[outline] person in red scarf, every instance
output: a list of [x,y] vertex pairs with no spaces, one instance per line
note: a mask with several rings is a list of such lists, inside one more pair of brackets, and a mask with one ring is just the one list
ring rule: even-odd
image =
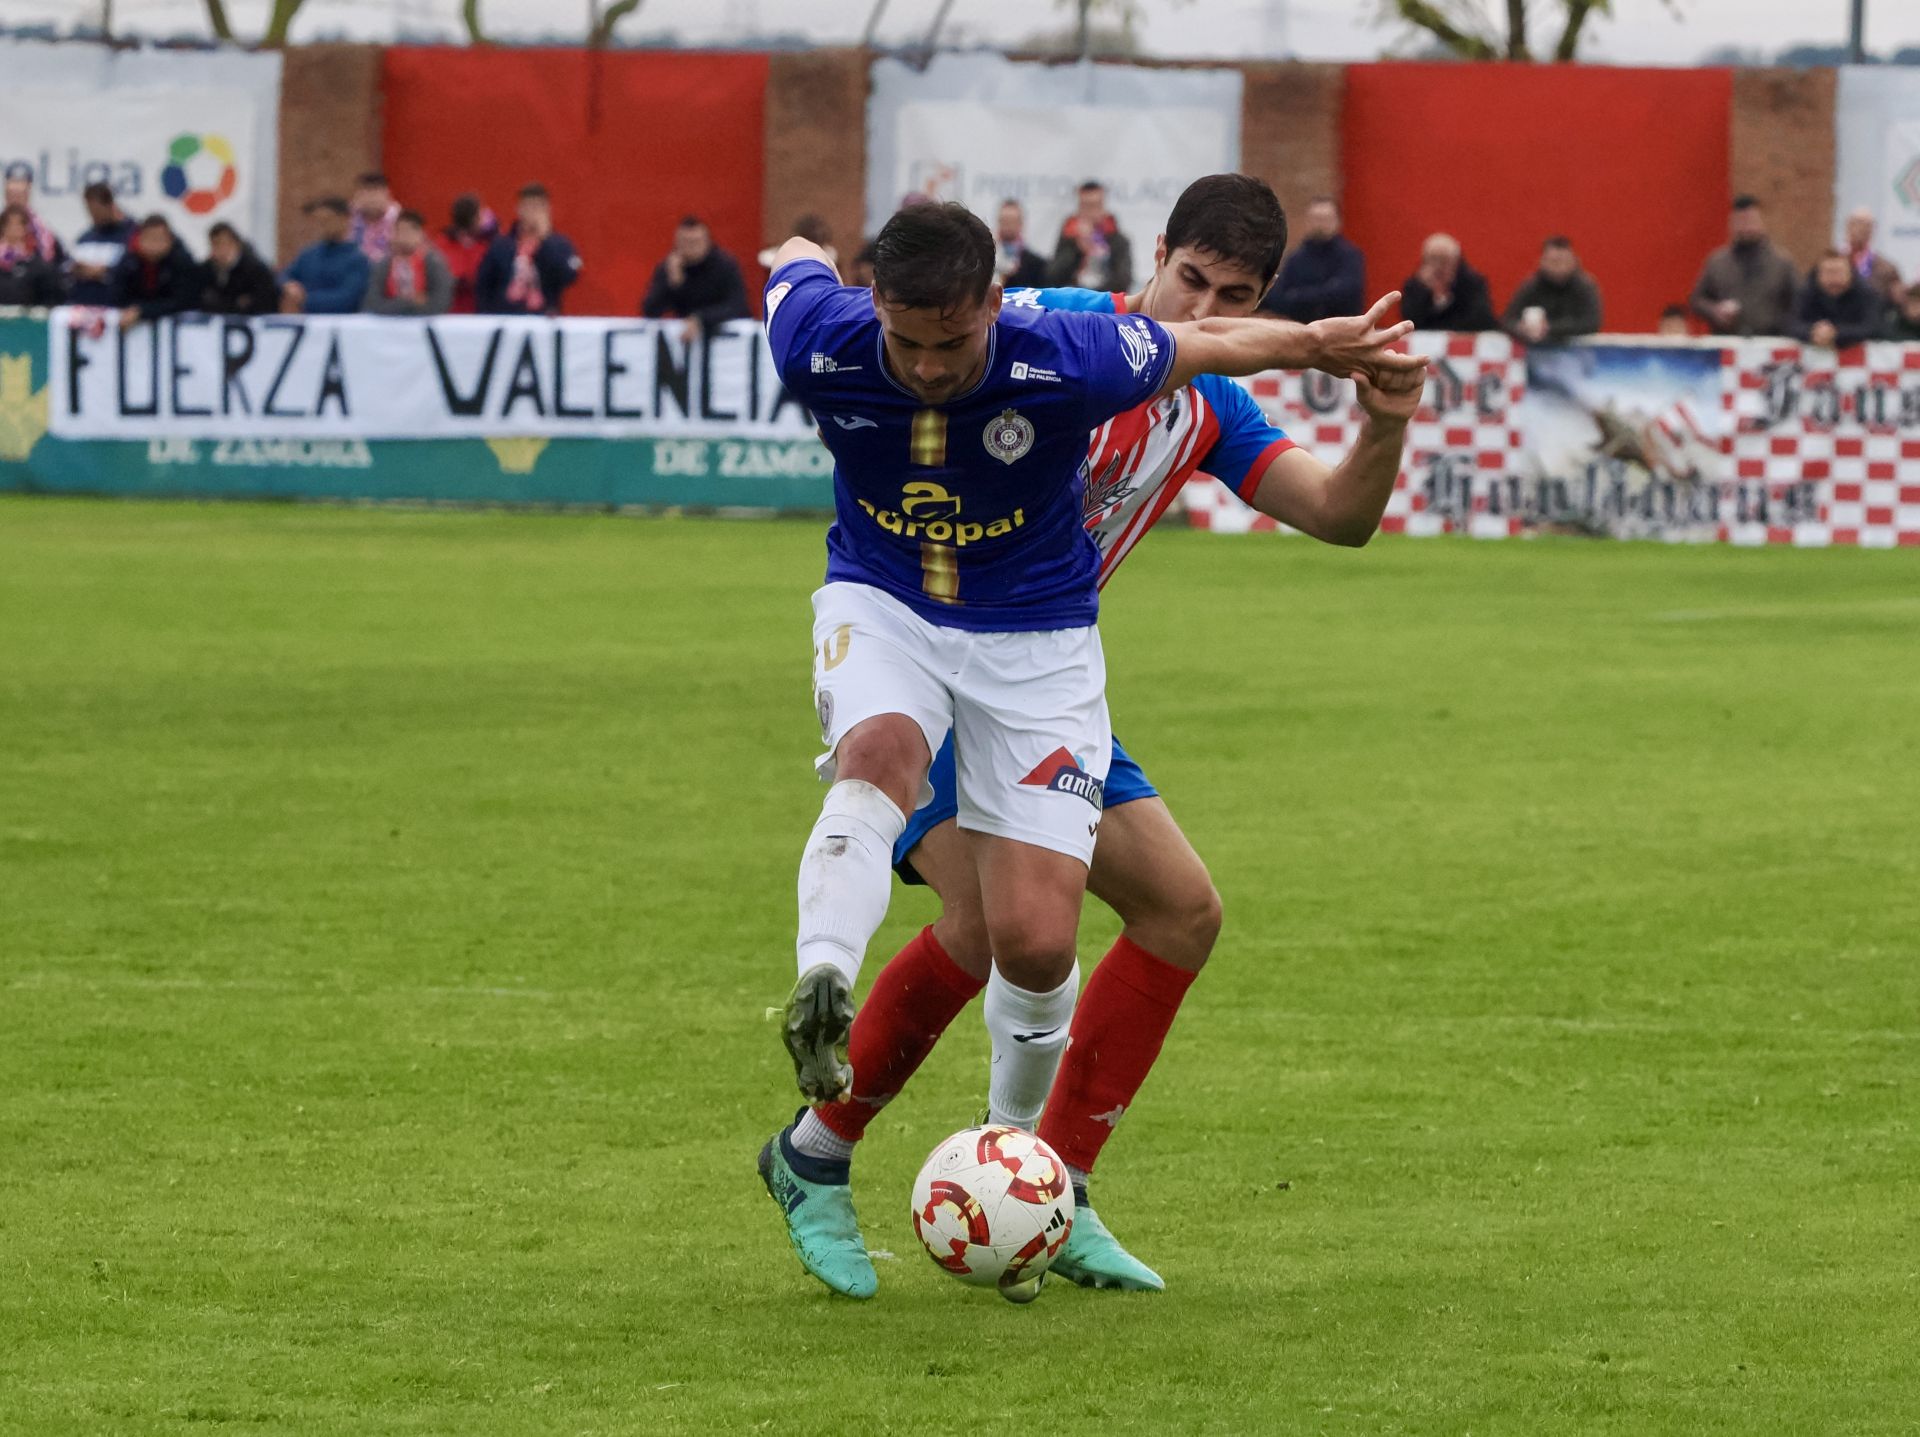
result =
[[67,257],[63,246],[51,228],[42,221],[32,209],[33,170],[24,162],[16,161],[6,168],[4,180],[4,202],[7,207],[20,207],[26,214],[34,246],[41,259],[49,264],[64,265]]
[[449,313],[464,314],[476,313],[475,280],[479,267],[498,232],[498,223],[492,211],[484,207],[476,195],[464,194],[455,199],[451,207],[450,224],[434,236],[434,243],[446,263],[453,282],[453,295]]
[[143,319],[153,319],[194,309],[202,288],[200,266],[178,241],[165,217],[156,213],[143,219],[133,242],[114,270],[115,301],[120,309],[120,328],[128,329]]
[[1106,292],[1125,292],[1133,287],[1131,243],[1107,208],[1105,187],[1098,181],[1088,180],[1079,187],[1077,209],[1063,225],[1046,283],[1054,287],[1075,287]]
[[510,232],[495,240],[480,265],[475,277],[476,307],[480,313],[557,315],[561,309],[565,291],[577,278],[583,263],[569,240],[553,230],[550,199],[545,186],[530,183],[519,192],[516,222]]
[[453,277],[440,251],[427,242],[424,219],[417,211],[403,210],[396,218],[391,238],[389,255],[372,266],[363,307],[363,312],[394,316],[440,315],[448,312],[453,296]]
[[61,303],[63,289],[59,270],[41,256],[32,231],[30,214],[24,207],[8,204],[0,214],[0,305],[21,306],[51,306]]

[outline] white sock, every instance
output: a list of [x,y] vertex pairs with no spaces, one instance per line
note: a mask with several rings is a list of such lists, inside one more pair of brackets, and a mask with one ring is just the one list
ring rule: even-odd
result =
[[820,816],[809,837],[799,869],[798,971],[802,974],[822,963],[830,963],[844,972],[850,986],[856,981],[868,942],[884,918],[891,891],[893,845],[905,829],[905,816],[879,788],[862,780],[842,780],[829,787]]
[[1048,992],[1037,993],[1018,988],[1003,978],[996,964],[985,988],[984,1011],[992,1046],[989,1094],[990,1121],[1033,1131],[1038,1121],[1069,1037],[1069,1027],[1078,991],[1079,972],[1077,962],[1063,984]]
[[841,1136],[821,1121],[812,1109],[808,1109],[794,1126],[790,1140],[795,1150],[808,1156],[833,1161],[846,1161],[850,1159],[855,1142]]

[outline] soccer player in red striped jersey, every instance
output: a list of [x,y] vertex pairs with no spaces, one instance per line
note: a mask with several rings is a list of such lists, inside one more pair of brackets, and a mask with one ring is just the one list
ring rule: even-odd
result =
[[[1067,1031],[1021,1032],[1020,1014],[987,1015],[997,1051],[1004,1037],[1023,1045],[1019,1064],[996,1062],[988,1085],[991,1120],[1036,1129],[1070,1165],[1078,1206],[1072,1237],[1051,1270],[1086,1286],[1158,1290],[1164,1282],[1116,1241],[1087,1200],[1087,1178],[1158,1054],[1190,982],[1207,961],[1220,928],[1220,901],[1206,868],[1139,767],[1115,742],[1088,887],[1122,917],[1123,933],[1095,970]],[[1424,372],[1356,381],[1366,423],[1351,453],[1330,468],[1269,423],[1241,386],[1210,374],[1104,423],[1090,438],[1083,519],[1101,553],[1101,586],[1196,473],[1212,474],[1258,510],[1325,542],[1358,547],[1375,532],[1399,471],[1406,424],[1420,401]],[[952,1020],[986,984],[992,961],[972,853],[956,824],[951,739],[927,775],[936,797],[912,815],[894,853],[903,880],[930,884],[942,899],[943,914],[888,963],[855,1019],[851,1035],[852,1102],[816,1105],[782,1136],[805,1156],[844,1163],[874,1114],[899,1091]],[[1141,314],[1162,323],[1251,316],[1276,274],[1287,236],[1283,211],[1268,185],[1245,175],[1214,175],[1189,185],[1171,214],[1145,288],[1133,295],[1071,290],[1018,290],[1007,295],[1007,305]],[[1006,1070],[1034,1073],[1033,1053],[1044,1046],[1064,1057],[1050,1086],[1009,1091],[997,1079]]]

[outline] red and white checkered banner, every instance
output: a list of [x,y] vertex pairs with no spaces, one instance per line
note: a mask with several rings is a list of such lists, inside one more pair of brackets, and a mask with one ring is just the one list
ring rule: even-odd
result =
[[[1500,335],[1422,335],[1412,344],[1435,361],[1425,400],[1409,430],[1405,462],[1381,525],[1383,532],[1504,537],[1531,532],[1571,532],[1675,541],[1886,547],[1920,545],[1920,346],[1869,345],[1842,352],[1764,340],[1711,345],[1606,340],[1528,351]],[[1319,375],[1282,374],[1244,381],[1270,418],[1329,463],[1336,463],[1358,436],[1361,420],[1350,383]],[[1185,500],[1193,525],[1225,533],[1278,529],[1215,483],[1190,483]]]

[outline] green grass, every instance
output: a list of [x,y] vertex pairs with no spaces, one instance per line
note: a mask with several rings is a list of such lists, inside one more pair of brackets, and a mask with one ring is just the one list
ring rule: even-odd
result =
[[[822,546],[812,524],[0,501],[0,1431],[391,1433],[1866,1433],[1920,1429],[1920,554],[1753,552],[1611,544],[1390,542],[1356,555],[1270,538],[1157,535],[1110,593],[1106,631],[1117,725],[1214,867],[1228,926],[1152,1081],[1102,1162],[1101,1213],[1171,1284],[1159,1299],[1056,1288],[1025,1310],[950,1282],[914,1250],[905,1197],[916,1162],[981,1100],[985,1037],[971,1012],[875,1129],[855,1172],[870,1245],[896,1252],[871,1305],[834,1301],[800,1272],[751,1169],[756,1147],[792,1107],[790,1072],[764,1011],[790,983],[793,867],[817,801],[805,631]],[[925,894],[899,892],[868,972],[931,914]],[[1116,925],[1090,906],[1083,953],[1102,952]]]

